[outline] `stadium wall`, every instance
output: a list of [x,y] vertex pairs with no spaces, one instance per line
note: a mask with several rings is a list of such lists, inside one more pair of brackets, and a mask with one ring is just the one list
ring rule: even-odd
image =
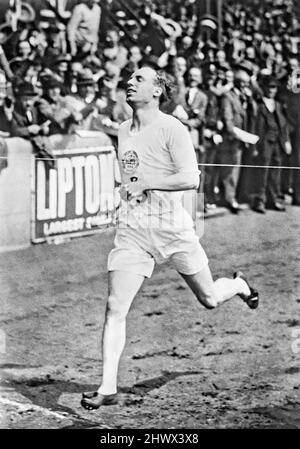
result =
[[23,139],[17,138],[7,139],[7,160],[8,164],[7,168],[3,169],[0,174],[0,251],[12,250],[26,247],[30,245],[30,214],[31,192],[31,182],[30,175],[31,171],[32,149],[31,143]]
[[[10,138],[6,140],[7,146],[7,167],[2,169],[0,173],[0,252],[14,250],[24,248],[30,246],[32,241],[32,235],[33,199],[34,191],[33,180],[35,159],[33,156],[33,148],[29,141],[19,138]],[[80,149],[91,148],[89,149],[108,148],[107,152],[114,151],[110,138],[106,134],[98,132],[93,137],[82,137],[75,135],[64,136],[60,135],[50,136],[49,141],[50,145],[58,150],[60,149],[80,152]]]

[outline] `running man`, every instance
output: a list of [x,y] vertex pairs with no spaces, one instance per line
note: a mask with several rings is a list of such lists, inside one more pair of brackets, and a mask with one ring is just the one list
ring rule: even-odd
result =
[[131,305],[145,278],[152,275],[154,264],[170,260],[191,289],[200,303],[207,309],[212,309],[237,295],[253,310],[258,306],[258,293],[251,288],[241,272],[235,273],[234,279],[220,278],[214,282],[208,264],[207,257],[194,230],[192,218],[184,208],[182,202],[183,191],[198,188],[199,174],[195,153],[191,139],[185,126],[177,119],[160,111],[160,103],[167,97],[170,90],[169,82],[164,72],[147,67],[143,67],[133,73],[128,82],[127,101],[133,110],[133,117],[120,126],[118,155],[122,178],[121,197],[125,199],[122,204],[115,240],[115,245],[108,258],[109,289],[102,343],[103,362],[102,383],[97,391],[84,393],[81,403],[86,409],[96,409],[103,405],[117,404],[117,378],[119,361],[125,344],[126,324],[126,317]]

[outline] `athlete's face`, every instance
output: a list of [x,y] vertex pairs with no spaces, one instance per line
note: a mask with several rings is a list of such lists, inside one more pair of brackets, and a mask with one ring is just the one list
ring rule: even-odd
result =
[[160,89],[155,83],[156,73],[152,68],[148,67],[144,67],[134,72],[128,81],[127,86],[127,97],[126,97],[128,104],[145,104],[150,103],[154,99],[159,97],[161,93]]

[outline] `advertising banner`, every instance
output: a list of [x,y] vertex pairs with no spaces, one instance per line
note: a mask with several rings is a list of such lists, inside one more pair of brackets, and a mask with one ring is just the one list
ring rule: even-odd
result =
[[50,168],[46,161],[35,159],[33,163],[32,198],[33,213],[32,222],[32,242],[37,243],[45,241],[51,242],[63,238],[90,234],[114,223],[115,214],[119,201],[119,196],[116,188],[120,181],[119,169],[116,159],[115,151],[113,146],[105,146],[101,147],[91,147],[70,149],[54,150],[52,155],[56,158],[55,168]]

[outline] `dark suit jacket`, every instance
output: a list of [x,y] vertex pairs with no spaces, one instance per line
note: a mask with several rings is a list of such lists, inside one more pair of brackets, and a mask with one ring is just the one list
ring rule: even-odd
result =
[[28,127],[33,124],[38,124],[38,112],[36,108],[32,108],[32,113],[33,119],[30,123],[26,115],[21,111],[17,109],[15,109],[13,113],[12,128],[12,136],[17,137],[28,138],[32,137],[28,130]]
[[188,104],[188,100],[189,88],[186,88],[186,100],[183,106],[187,113],[189,117],[186,124],[191,128],[198,128],[203,124],[205,120],[205,116],[208,100],[207,96],[204,92],[199,89],[198,88],[191,104]]
[[184,125],[188,126],[191,136],[193,142],[195,147],[203,143],[203,136],[202,138],[203,130],[203,126],[205,122],[205,117],[208,101],[207,95],[204,92],[197,88],[196,92],[192,101],[191,104],[188,104],[189,88],[187,88],[185,94],[185,100],[182,105],[188,115],[188,119],[184,120],[181,120]]
[[203,91],[206,94],[207,98],[207,105],[205,113],[205,127],[210,129],[212,130],[216,130],[217,128],[217,122],[220,118],[220,113],[219,109],[218,98],[213,92],[208,89]]
[[[269,150],[270,144],[269,146],[270,136],[268,132],[268,117],[271,115],[263,101],[259,104],[256,119],[256,125],[255,130],[257,135],[261,138],[257,144],[257,151],[261,154],[267,154]],[[288,127],[287,121],[283,113],[281,104],[277,101],[275,110],[277,118],[279,135],[279,144],[283,151],[285,151],[285,142],[289,140],[289,136]]]
[[234,89],[224,95],[221,101],[221,118],[225,126],[223,135],[227,139],[236,139],[233,131],[234,126],[239,128],[244,129],[244,126],[246,118],[246,110],[244,109],[239,96]]
[[1,105],[0,110],[0,131],[11,133],[12,122],[8,120],[6,115],[4,111],[4,109]]

